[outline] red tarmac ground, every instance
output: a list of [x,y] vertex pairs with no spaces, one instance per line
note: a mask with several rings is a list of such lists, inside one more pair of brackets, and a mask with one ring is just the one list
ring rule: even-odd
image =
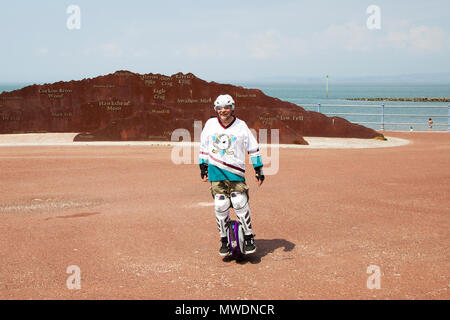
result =
[[[450,299],[450,273],[449,245],[450,171],[450,134],[433,132],[386,132],[384,135],[409,139],[411,143],[401,147],[362,149],[280,149],[279,173],[268,177],[259,189],[254,181],[252,168],[248,165],[250,197],[257,252],[242,261],[223,259],[217,254],[220,243],[208,185],[200,181],[198,165],[176,165],[171,162],[171,146],[45,146],[0,148],[0,299]],[[77,265],[81,271],[81,289],[69,290],[66,285],[67,267]],[[377,265],[381,272],[380,289],[367,289],[369,265]]]

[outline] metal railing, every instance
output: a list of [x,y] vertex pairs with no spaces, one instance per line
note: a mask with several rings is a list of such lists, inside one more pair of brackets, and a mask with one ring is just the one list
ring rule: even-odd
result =
[[[316,110],[305,109],[307,110],[320,112],[328,116],[341,116],[347,120],[354,123],[380,126],[380,130],[385,130],[385,125],[399,125],[410,126],[410,129],[413,129],[413,126],[422,127],[422,126],[429,127],[428,120],[429,118],[436,119],[447,118],[447,123],[437,123],[435,122],[432,124],[433,128],[438,127],[438,128],[445,127],[446,129],[437,130],[450,132],[450,105],[446,106],[441,105],[437,106],[425,105],[427,106],[409,105],[386,105],[386,103],[379,105],[357,105],[335,104],[319,104],[301,104],[301,107],[312,108]],[[433,111],[447,109],[447,115],[441,114],[393,113],[385,112],[390,109],[433,109]],[[324,112],[320,109],[332,107],[341,109],[346,108],[365,108],[379,110],[379,113],[351,112]],[[426,121],[418,122],[387,122],[385,121],[391,117],[398,118],[406,117],[411,118],[422,118]],[[354,121],[347,119],[349,117],[378,117],[379,121]]]

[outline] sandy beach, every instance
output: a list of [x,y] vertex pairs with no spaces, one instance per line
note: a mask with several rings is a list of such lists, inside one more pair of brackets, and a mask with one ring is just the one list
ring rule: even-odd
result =
[[[0,142],[0,193],[0,299],[449,299],[449,227],[450,135],[444,132],[383,132],[389,141],[374,140],[361,147],[362,141],[305,138],[312,145],[301,148],[279,148],[279,173],[269,176],[260,188],[255,185],[251,164],[246,167],[257,252],[242,261],[222,259],[217,252],[220,245],[208,183],[201,183],[198,165],[176,165],[170,160],[173,146],[124,143],[120,145],[107,143],[87,145],[72,144],[71,136],[43,137],[38,141],[31,137],[16,137],[14,141],[1,137]],[[68,266],[78,266],[81,271],[81,289],[67,288]],[[377,266],[381,273],[380,289],[368,289],[368,266]]]

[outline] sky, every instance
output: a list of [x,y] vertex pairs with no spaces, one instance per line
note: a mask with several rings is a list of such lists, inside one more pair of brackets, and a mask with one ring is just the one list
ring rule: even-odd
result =
[[[204,1],[158,1],[70,0],[10,1],[0,0],[0,83],[40,83],[83,79],[124,70],[140,73],[158,73],[169,75],[179,72],[190,72],[207,81],[258,81],[307,77],[321,78],[328,74],[335,78],[450,73],[450,1],[446,0],[388,0],[256,1],[252,0]],[[79,13],[69,10],[71,5],[77,6]],[[367,10],[374,4],[378,10]]]

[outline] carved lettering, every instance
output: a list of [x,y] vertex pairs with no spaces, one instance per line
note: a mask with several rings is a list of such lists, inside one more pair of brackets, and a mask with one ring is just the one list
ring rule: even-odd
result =
[[152,109],[152,113],[165,114],[169,114],[170,112],[170,110],[168,109],[158,110]]
[[48,94],[48,97],[52,99],[60,99],[64,97],[64,95],[62,94]]
[[189,85],[191,85],[191,80],[189,79],[180,79],[178,80],[179,84],[184,85],[184,84]]
[[134,74],[130,72],[116,72],[114,75],[122,77],[134,76]]
[[163,94],[167,91],[164,89],[153,89],[153,93],[158,94]]
[[155,93],[153,97],[156,100],[165,100],[165,95],[163,94],[167,91],[164,89],[153,89],[154,94]]
[[256,96],[256,94],[243,94],[235,93],[235,96],[238,98],[255,98]]
[[158,78],[158,76],[156,75],[144,75],[140,78],[143,80],[157,80]]
[[122,107],[120,106],[109,106],[105,109],[108,111],[121,111],[122,109]]
[[193,77],[193,75],[189,74],[191,75],[176,75],[176,78],[179,79],[192,79]]
[[212,99],[210,98],[201,98],[200,101],[200,103],[212,103]]
[[278,117],[277,116],[273,117],[266,117],[260,116],[259,118],[260,120],[271,121],[278,120]]
[[57,118],[68,118],[73,116],[72,112],[63,112],[55,113],[57,112],[52,112],[51,116]]
[[189,98],[185,99],[177,99],[177,102],[180,103],[198,103],[198,100],[196,99],[192,99]]
[[104,106],[108,107],[111,106],[113,107],[118,106],[122,107],[123,106],[129,106],[131,105],[131,101],[98,101],[98,106],[102,107]]
[[279,120],[282,121],[291,121],[289,120],[296,121],[303,121],[303,115],[292,116],[292,120],[290,115],[278,115],[276,116],[271,116],[273,117],[267,116],[260,116],[259,119],[263,124],[269,124],[271,125],[273,121]]
[[63,98],[65,93],[72,93],[72,89],[65,89],[61,88],[57,89],[47,88],[43,88],[45,89],[40,89],[37,91],[41,94],[47,94],[48,98],[53,99],[59,99]]
[[2,120],[5,121],[20,121],[23,119],[19,116],[2,116]]
[[273,121],[279,120],[278,116],[268,116],[262,115],[264,116],[260,116],[259,119],[263,125],[269,125],[271,126]]
[[212,103],[212,99],[210,97],[208,98],[195,99],[187,98],[185,99],[181,98],[177,99],[177,103]]
[[93,88],[114,88],[115,86],[116,85],[106,84],[104,85],[100,84],[98,85],[93,85]]

